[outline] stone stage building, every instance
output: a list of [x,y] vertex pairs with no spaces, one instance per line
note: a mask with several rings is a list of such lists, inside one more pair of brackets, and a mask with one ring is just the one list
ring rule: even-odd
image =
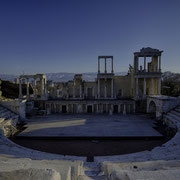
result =
[[[148,47],[149,48],[143,48],[138,52],[134,52],[134,65],[129,70],[128,74],[124,76],[118,76],[114,74],[113,63],[113,56],[98,56],[98,70],[97,77],[94,82],[84,81],[82,74],[75,74],[73,81],[55,83],[54,85],[50,84],[48,85],[46,81],[46,77],[44,74],[30,75],[26,75],[20,76],[19,82],[19,86],[20,98],[23,98],[22,93],[21,87],[21,83],[22,79],[25,79],[27,84],[27,96],[25,97],[29,102],[34,101],[41,101],[41,108],[45,110],[47,114],[56,113],[110,113],[108,114],[117,113],[123,113],[123,114],[136,112],[143,105],[139,106],[138,104],[142,104],[146,100],[148,96],[153,95],[161,95],[161,55],[163,51],[157,49],[153,49]],[[33,79],[31,85],[34,90],[34,94],[29,96],[29,78]],[[106,61],[110,61],[111,68],[106,66],[110,64]],[[103,64],[103,73],[101,70]],[[39,79],[39,81],[35,80]]]

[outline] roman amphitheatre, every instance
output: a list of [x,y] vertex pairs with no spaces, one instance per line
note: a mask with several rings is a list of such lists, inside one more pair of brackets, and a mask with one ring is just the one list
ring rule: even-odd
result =
[[65,82],[57,82],[47,81],[46,74],[25,75],[27,74],[20,75],[16,82],[18,86],[18,91],[19,97],[15,99],[7,99],[1,96],[0,105],[0,126],[1,130],[0,139],[0,179],[34,179],[61,180],[109,179],[113,180],[128,179],[132,180],[135,179],[180,179],[180,135],[179,131],[180,125],[180,98],[161,95],[161,83],[162,73],[161,64],[163,52],[162,50],[146,47],[134,53],[133,65],[129,69],[127,75],[122,76],[114,74],[114,65],[116,61],[113,56],[109,55],[98,56],[97,61],[97,76],[94,81],[85,81],[82,74],[76,74],[72,80]]

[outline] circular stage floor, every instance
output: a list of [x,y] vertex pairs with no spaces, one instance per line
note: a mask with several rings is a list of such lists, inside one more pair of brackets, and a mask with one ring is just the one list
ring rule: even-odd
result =
[[16,136],[21,137],[76,137],[134,137],[161,137],[162,135],[153,128],[154,122],[151,118],[146,115],[103,115],[81,114],[76,114],[72,115],[53,115],[41,117],[34,117],[27,120],[26,129]]

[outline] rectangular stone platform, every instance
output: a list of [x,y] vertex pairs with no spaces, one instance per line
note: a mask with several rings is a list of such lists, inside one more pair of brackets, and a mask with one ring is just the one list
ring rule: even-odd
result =
[[32,118],[27,120],[27,128],[17,136],[20,137],[76,137],[134,137],[132,136],[139,137],[161,137],[162,135],[153,128],[153,123],[154,121],[145,115],[86,115],[77,114],[73,115],[52,115],[44,117],[40,117]]

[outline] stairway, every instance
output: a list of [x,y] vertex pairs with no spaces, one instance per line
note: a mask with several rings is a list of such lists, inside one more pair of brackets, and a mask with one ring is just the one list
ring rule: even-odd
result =
[[84,163],[84,175],[79,176],[78,179],[79,180],[108,180],[108,178],[102,173],[101,172],[99,165],[95,162],[88,162]]
[[19,119],[19,115],[18,115],[10,110],[0,105],[0,126],[3,127],[5,137],[6,136],[10,136],[14,134],[17,131],[16,126],[17,122],[18,124]]
[[166,125],[168,125],[168,127],[171,127],[176,129],[176,122],[180,122],[180,106],[177,106],[177,107],[166,114],[164,116],[164,120]]

